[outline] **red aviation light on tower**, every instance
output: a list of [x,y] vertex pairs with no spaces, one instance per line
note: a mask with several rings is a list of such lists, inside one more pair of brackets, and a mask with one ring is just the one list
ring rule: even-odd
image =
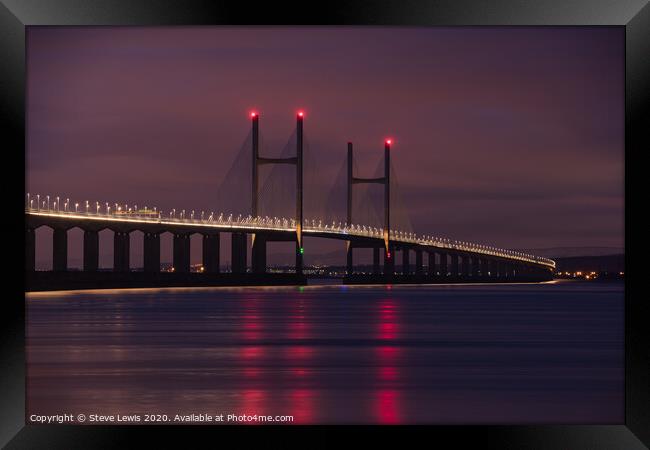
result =
[[301,111],[298,111],[297,115],[299,118],[303,118],[304,116],[304,111],[300,110]]
[[390,138],[389,138],[385,140],[385,144],[389,146],[392,145],[393,140]]
[[250,117],[253,118],[254,118],[258,117],[258,113],[255,111],[251,111],[250,113]]

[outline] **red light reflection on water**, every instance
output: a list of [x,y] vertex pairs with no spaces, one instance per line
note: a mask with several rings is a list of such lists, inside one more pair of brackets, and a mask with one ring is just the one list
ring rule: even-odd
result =
[[260,301],[256,298],[245,298],[242,304],[241,328],[240,333],[241,337],[245,343],[238,353],[238,357],[242,366],[241,372],[244,378],[258,383],[263,374],[261,364],[266,352],[266,347],[257,344],[263,337],[263,318],[260,312]]
[[290,385],[296,388],[289,391],[287,395],[289,414],[294,416],[293,424],[307,424],[314,423],[316,407],[315,402],[315,391],[305,387],[309,383],[313,374],[309,363],[314,357],[316,349],[303,341],[313,336],[309,317],[309,310],[307,302],[300,300],[289,304],[286,326],[286,335],[292,344],[285,347],[285,356],[286,372]]
[[305,302],[301,300],[294,305],[292,307],[288,317],[287,330],[287,338],[294,340],[301,340],[310,338],[311,336],[310,324],[308,320],[308,315],[309,311],[306,307]]
[[379,423],[384,424],[399,424],[403,422],[402,418],[400,402],[400,395],[399,391],[393,390],[379,390],[376,395],[376,412]]
[[260,346],[245,346],[241,351],[241,355],[244,359],[249,360],[258,358],[262,356],[263,354],[263,348]]
[[[243,390],[241,393],[241,403],[237,411],[237,415],[248,415],[252,416],[257,415],[265,415],[267,412],[267,394],[264,390],[252,389],[250,390]],[[243,421],[236,424],[253,424],[264,423],[262,422],[257,422],[253,421],[249,422]]]
[[246,378],[258,378],[261,374],[261,369],[258,367],[244,367],[243,369],[243,373]]
[[378,304],[379,312],[379,331],[378,338],[384,340],[392,340],[398,338],[399,330],[397,316],[397,307],[394,301],[390,300],[383,300]]
[[258,340],[262,338],[262,326],[260,316],[255,313],[246,312],[242,317],[242,335],[245,340]]
[[295,346],[291,346],[287,347],[287,357],[292,360],[303,360],[311,357],[314,353],[314,348],[309,346],[301,345],[297,345]]
[[391,342],[397,340],[400,334],[398,304],[390,298],[378,302],[378,327],[376,336],[381,343],[375,350],[375,355],[377,363],[377,372],[376,377],[378,388],[374,395],[373,414],[377,421],[382,424],[396,424],[403,423],[401,401],[401,392],[397,387],[401,376],[400,371],[400,362],[402,347]]
[[396,367],[392,367],[386,366],[388,367],[380,367],[379,370],[379,379],[382,381],[396,381],[398,378],[398,371]]
[[289,396],[290,403],[291,405],[289,414],[294,415],[294,424],[309,424],[314,422],[315,418],[315,395],[314,391],[307,389],[298,389],[290,391]]

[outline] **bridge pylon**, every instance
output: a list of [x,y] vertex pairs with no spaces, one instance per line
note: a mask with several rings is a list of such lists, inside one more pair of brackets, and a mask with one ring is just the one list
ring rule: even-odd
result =
[[[348,142],[347,147],[347,224],[351,225],[353,220],[352,213],[352,206],[353,186],[356,184],[379,184],[384,185],[384,227],[383,231],[384,249],[384,275],[391,276],[394,274],[394,255],[393,246],[390,239],[390,151],[392,140],[388,139],[385,141],[384,154],[384,176],[375,178],[363,178],[354,176],[353,167],[353,146],[352,142]],[[347,276],[353,275],[353,250],[354,246],[351,241],[347,241]],[[373,272],[377,273],[378,259],[378,253],[373,249]]]
[[[252,129],[252,187],[251,214],[254,218],[259,215],[259,166],[270,164],[288,164],[296,166],[296,219],[295,254],[295,266],[296,274],[302,275],[303,271],[303,131],[304,113],[299,111],[296,116],[296,156],[285,158],[267,158],[259,155],[259,114],[255,112],[251,113]],[[270,236],[260,236],[254,233],[252,248],[252,272],[261,273],[266,271],[266,243],[274,239]]]

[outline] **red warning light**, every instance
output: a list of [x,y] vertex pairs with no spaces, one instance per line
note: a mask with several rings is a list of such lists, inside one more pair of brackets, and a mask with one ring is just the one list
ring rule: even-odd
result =
[[387,252],[387,258],[390,259],[391,257],[391,253],[389,252]]
[[302,118],[304,116],[304,112],[303,111],[299,111],[297,114],[299,118],[300,117]]
[[254,111],[253,110],[250,114],[250,117],[253,118],[257,117],[258,115],[258,113]]
[[391,145],[392,143],[392,139],[386,139],[385,143],[388,145]]

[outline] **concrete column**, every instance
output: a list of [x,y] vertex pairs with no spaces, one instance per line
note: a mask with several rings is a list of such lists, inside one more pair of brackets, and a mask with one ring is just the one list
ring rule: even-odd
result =
[[493,259],[489,259],[488,267],[489,275],[490,278],[497,278],[498,274],[498,264],[497,260]]
[[525,276],[524,268],[522,264],[517,263],[516,265],[515,263],[515,278],[520,278],[523,276]]
[[529,265],[524,263],[523,263],[521,264],[520,265],[520,271],[523,278],[527,278],[530,277],[531,273],[530,269],[531,269]]
[[387,252],[384,248],[384,275],[390,277],[394,276],[395,268],[395,255],[394,246],[390,245]]
[[[298,235],[295,244],[296,259],[295,260],[295,272],[298,276],[303,274],[303,256],[302,252],[303,248],[299,242],[298,237]],[[300,242],[302,242],[302,237],[300,237]],[[300,232],[300,236],[302,236],[302,232]]]
[[267,255],[266,237],[259,233],[254,236],[252,248],[252,269],[253,273],[266,273],[266,253]]
[[353,246],[351,241],[347,241],[346,244],[346,275],[349,276],[353,275],[354,271],[353,260]]
[[116,231],[114,233],[114,272],[128,272],[130,269],[130,235],[128,232]]
[[415,271],[416,275],[423,275],[423,258],[422,251],[421,249],[417,249],[415,250],[416,262],[416,266]]
[[448,265],[447,256],[448,256],[446,252],[439,252],[439,261],[438,270],[440,274],[440,276],[445,277],[447,277],[449,272]]
[[471,258],[471,273],[473,278],[477,278],[479,277],[480,267],[480,259],[477,255],[472,255]]
[[202,250],[203,248],[202,257],[203,265],[205,273],[211,273],[215,274],[220,272],[220,236],[219,232],[214,234],[203,234]]
[[67,230],[65,229],[55,228],[53,231],[53,271],[67,271]]
[[232,233],[231,259],[232,273],[242,274],[246,273],[247,263],[247,237],[245,233]]
[[402,250],[402,271],[403,275],[408,275],[410,274],[410,270],[409,255],[410,251],[408,247],[403,247]]
[[498,279],[499,278],[505,278],[505,265],[503,261],[501,260],[497,260],[496,263],[496,267],[497,267],[496,271]]
[[380,274],[380,248],[378,247],[374,247],[373,250],[373,274],[377,275]]
[[463,278],[464,277],[469,277],[470,273],[470,261],[468,256],[465,252],[462,256],[462,265],[461,270]]
[[84,230],[83,255],[83,270],[86,272],[94,272],[98,271],[99,249],[99,237],[97,231],[88,230]]
[[32,228],[26,227],[26,232],[25,239],[26,243],[25,258],[25,271],[35,271],[35,230]]
[[182,273],[190,273],[190,234],[174,234],[173,239],[173,263],[175,272]]
[[451,256],[451,276],[453,277],[457,277],[460,275],[459,264],[459,255],[456,253],[452,253]]
[[489,270],[488,265],[488,259],[484,256],[483,255],[480,259],[480,268],[479,266],[480,276],[483,278],[487,278]]
[[143,244],[144,246],[144,271],[150,273],[156,273],[160,271],[160,233],[150,233],[148,232],[144,234]]
[[428,251],[427,253],[428,257],[428,270],[427,272],[429,276],[436,276],[436,253],[432,251]]

